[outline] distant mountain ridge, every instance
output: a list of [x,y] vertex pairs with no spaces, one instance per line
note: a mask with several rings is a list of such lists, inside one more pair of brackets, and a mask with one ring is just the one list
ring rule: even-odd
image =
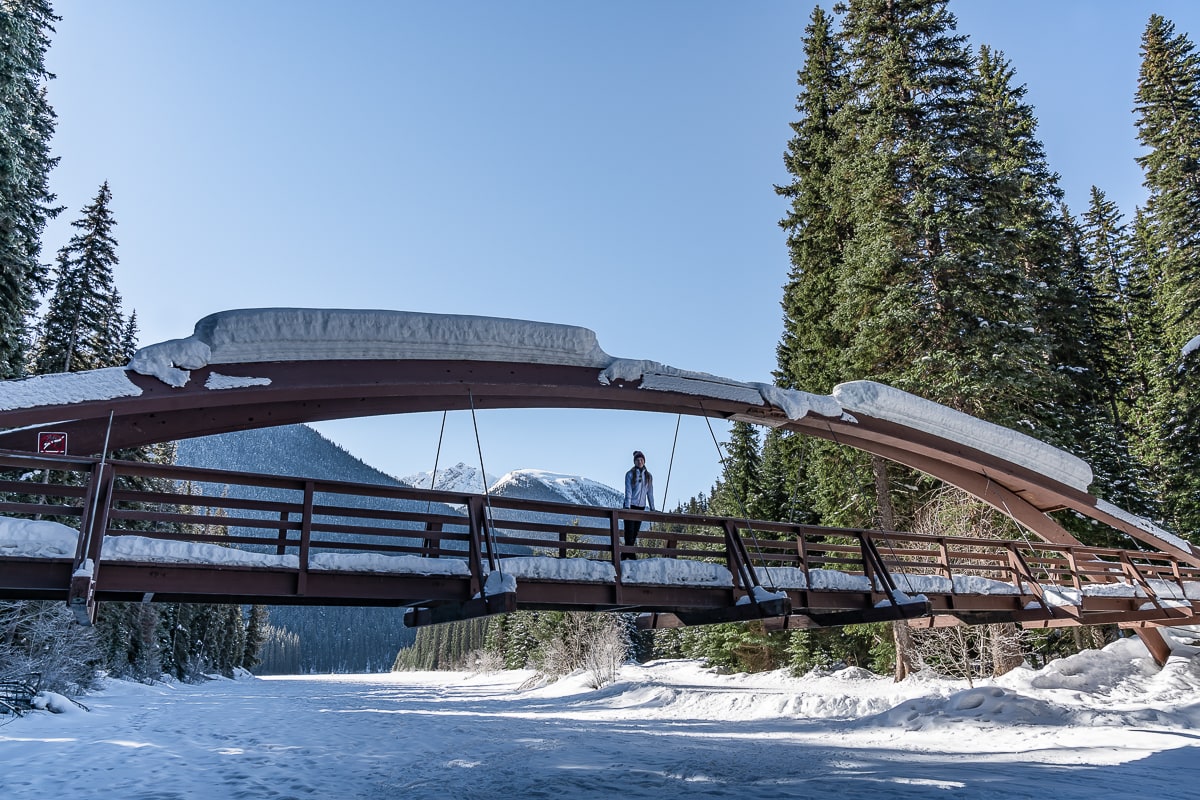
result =
[[497,496],[565,503],[611,508],[622,506],[624,498],[624,493],[592,479],[535,469],[522,469],[509,472],[491,486],[490,493]]
[[183,465],[249,472],[395,486],[402,485],[399,480],[367,464],[307,425],[288,425],[278,427],[249,430],[183,440],[178,443],[177,463]]
[[[466,492],[477,494],[483,493],[484,479],[480,477],[480,469],[460,462],[450,467],[438,468],[436,475],[436,490]],[[401,481],[415,488],[430,489],[432,471],[423,471],[401,478]],[[487,474],[485,483],[490,487],[498,480],[493,476]]]
[[[623,492],[588,478],[538,469],[516,469],[498,478],[487,476],[488,493],[495,496],[605,507],[619,507],[623,502]],[[483,482],[478,468],[460,462],[454,466],[437,470],[436,489],[483,494]],[[430,489],[431,472],[420,472],[404,477],[401,481],[416,488]]]

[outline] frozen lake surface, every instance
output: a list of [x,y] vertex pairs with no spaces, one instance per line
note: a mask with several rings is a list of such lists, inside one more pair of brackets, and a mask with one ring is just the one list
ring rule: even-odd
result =
[[521,688],[533,673],[405,673],[215,680],[201,685],[108,683],[104,690],[82,699],[91,709],[0,718],[0,772],[5,800],[45,799],[81,794],[127,800],[195,800],[211,798],[812,798],[1024,798],[1169,797],[1190,794],[1200,778],[1200,659],[1175,657],[1159,672],[1134,639],[1034,670],[1023,669],[985,685],[918,677],[900,684],[853,669],[822,676],[721,675],[693,661],[663,661],[623,668],[618,684],[592,691],[581,675],[536,688]]

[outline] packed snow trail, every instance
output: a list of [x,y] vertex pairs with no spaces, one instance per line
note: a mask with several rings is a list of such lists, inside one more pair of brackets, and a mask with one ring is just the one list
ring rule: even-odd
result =
[[577,676],[541,688],[518,690],[531,673],[406,673],[214,681],[198,686],[110,683],[105,690],[85,699],[92,712],[40,713],[0,725],[0,775],[6,800],[41,799],[79,793],[133,800],[206,800],[220,798],[570,798],[812,798],[1089,798],[1115,793],[1134,798],[1171,797],[1200,777],[1196,747],[1200,745],[1200,668],[1189,659],[1173,659],[1164,674],[1144,669],[1145,655],[1129,660],[1130,643],[1097,665],[1078,662],[1057,671],[1024,671],[1005,682],[972,688],[955,681],[919,679],[898,684],[854,670],[797,679],[781,674],[720,676],[692,662],[661,662],[624,669],[619,684],[593,691]]

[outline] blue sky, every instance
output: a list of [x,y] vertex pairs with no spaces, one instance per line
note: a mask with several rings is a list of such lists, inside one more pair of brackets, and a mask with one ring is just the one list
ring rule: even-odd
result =
[[[591,327],[607,352],[750,381],[769,381],[781,327],[779,302],[789,263],[778,221],[786,209],[771,187],[786,180],[781,158],[790,130],[809,2],[390,2],[57,0],[61,20],[49,56],[51,102],[58,114],[52,187],[68,210],[47,230],[45,260],[69,237],[69,223],[105,180],[110,182],[120,244],[117,280],[127,308],[137,310],[143,345],[188,334],[197,319],[223,309],[280,306],[375,308],[512,317]],[[1073,209],[1082,212],[1094,182],[1130,214],[1142,198],[1131,109],[1142,33],[1150,12],[1162,13],[1195,40],[1200,34],[1200,5],[1187,1],[951,0],[960,31],[1007,54],[1039,115],[1041,135]],[[478,416],[485,468],[495,475],[520,466],[581,474],[618,487],[634,448],[645,451],[663,492],[676,424],[674,416],[586,411],[496,411]],[[373,465],[398,476],[433,468],[441,415],[319,424],[318,429]],[[681,422],[667,503],[709,490],[720,469],[706,422],[692,417]],[[471,419],[451,413],[441,459],[479,464]]]

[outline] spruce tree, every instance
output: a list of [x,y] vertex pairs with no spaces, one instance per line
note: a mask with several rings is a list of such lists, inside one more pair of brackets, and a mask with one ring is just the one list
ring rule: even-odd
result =
[[77,231],[58,253],[53,292],[42,324],[33,371],[39,374],[86,370],[126,363],[126,321],[121,312],[119,295],[114,284],[114,268],[118,262],[112,230],[116,223],[109,207],[112,197],[107,181],[100,188],[94,200],[83,208],[83,217],[70,223]]
[[45,85],[53,76],[46,68],[45,57],[56,17],[48,0],[7,0],[0,9],[0,380],[25,375],[29,323],[37,307],[37,297],[45,288],[46,268],[39,260],[43,228],[61,210],[53,205],[56,197],[49,190],[48,175],[59,159],[50,156],[50,141],[54,132],[55,116],[46,98]]
[[[838,137],[830,178],[841,196],[837,204],[846,210],[846,240],[840,244],[840,266],[830,302],[830,322],[838,330],[842,349],[826,359],[837,364],[836,382],[869,377],[967,410],[973,398],[958,383],[975,371],[959,369],[964,349],[979,338],[981,319],[987,320],[966,302],[976,296],[969,289],[978,252],[959,246],[974,198],[964,179],[978,163],[971,160],[972,61],[962,38],[953,33],[953,19],[939,0],[855,0],[838,8],[843,15],[839,41],[846,57],[848,94],[833,118]],[[839,452],[817,447],[808,469],[819,486],[812,499],[826,524],[877,525],[893,507],[882,465],[857,452]]]
[[1200,332],[1196,319],[1200,304],[1200,59],[1187,35],[1175,33],[1174,25],[1160,15],[1152,15],[1142,38],[1142,60],[1135,103],[1138,140],[1147,151],[1138,157],[1149,198],[1138,219],[1136,240],[1154,296],[1152,304],[1158,331],[1150,379],[1153,402],[1147,436],[1159,478],[1165,520],[1169,526],[1186,535],[1200,535],[1200,473],[1194,468],[1200,455],[1200,367],[1193,358],[1184,358],[1183,347]]
[[[979,166],[965,183],[980,199],[967,209],[970,218],[963,221],[963,252],[975,254],[974,277],[958,291],[974,295],[965,302],[982,321],[974,328],[975,350],[962,359],[967,373],[973,373],[969,411],[997,423],[1024,430],[1069,450],[1080,451],[1079,432],[1087,427],[1063,409],[1080,409],[1080,403],[1062,404],[1063,398],[1080,393],[1074,379],[1089,374],[1090,351],[1080,347],[1080,332],[1087,329],[1091,312],[1088,293],[1082,290],[1079,258],[1073,256],[1069,233],[1073,232],[1073,221],[1062,204],[1063,193],[1036,134],[1037,122],[1032,109],[1025,101],[1025,87],[1015,84],[1015,72],[1002,53],[983,45],[976,60],[976,83],[972,128]],[[1086,405],[1079,412],[1085,421],[1089,415]],[[961,408],[951,399],[938,398]]]
[[1088,291],[1089,327],[1080,332],[1080,340],[1089,350],[1088,369],[1080,381],[1089,388],[1095,408],[1090,442],[1085,443],[1083,456],[1092,465],[1095,479],[1091,492],[1135,513],[1155,518],[1160,514],[1154,498],[1153,475],[1140,455],[1138,431],[1146,427],[1150,386],[1148,376],[1152,365],[1145,358],[1153,348],[1140,345],[1151,331],[1143,326],[1149,315],[1148,288],[1135,268],[1131,236],[1117,207],[1096,187],[1092,187],[1089,207],[1076,234],[1079,250],[1087,272],[1077,280]]
[[804,36],[804,67],[799,71],[796,110],[801,117],[791,125],[794,134],[788,143],[783,162],[792,180],[786,185],[774,187],[779,195],[789,200],[789,212],[779,223],[786,233],[791,267],[783,298],[784,332],[777,349],[777,381],[780,385],[816,393],[827,393],[839,376],[836,360],[846,337],[832,325],[833,288],[840,268],[842,243],[850,236],[845,194],[839,192],[833,179],[840,138],[834,121],[846,98],[846,77],[843,55],[832,31],[832,21],[822,8],[815,8]]
[[[816,390],[814,375],[826,384],[859,379],[879,380],[960,410],[1072,447],[1076,427],[1060,410],[1080,355],[1067,347],[1077,326],[1063,326],[1064,313],[1082,302],[1064,279],[1069,269],[1063,243],[1065,224],[1058,207],[1061,194],[1036,135],[1036,121],[1004,56],[984,47],[974,59],[943,0],[853,0],[837,7],[843,22],[836,39],[841,67],[836,108],[827,124],[835,138],[821,176],[797,176],[787,226],[793,266],[784,305],[788,316],[780,349],[780,384]],[[863,456],[818,444],[805,449],[809,504],[826,524],[905,524],[920,495],[890,496],[890,487],[905,473]],[[809,271],[836,275],[834,286],[812,286],[827,326],[826,351],[800,359],[799,337],[812,321],[790,298]],[[798,202],[811,185],[835,194],[839,236],[808,237],[808,225],[823,229],[823,214]],[[811,109],[806,90],[797,108]],[[905,475],[903,484],[929,486]],[[809,41],[805,54],[821,50]]]
[[262,651],[270,636],[269,611],[265,605],[254,605],[250,607],[246,628],[246,639],[240,661],[240,667],[249,670],[262,664]]
[[[823,217],[809,207],[793,202],[787,226],[793,265],[785,299],[785,334],[779,348],[781,385],[828,391],[812,383],[815,374],[826,384],[862,379],[875,380],[1080,451],[1078,419],[1061,411],[1076,387],[1071,377],[1086,369],[1087,353],[1074,346],[1089,317],[1085,299],[1071,282],[1083,262],[1071,258],[1068,246],[1070,222],[1060,208],[1061,192],[1036,135],[1036,119],[1004,56],[986,47],[973,56],[943,0],[849,0],[836,6],[842,24],[835,38],[844,76],[829,126],[834,137],[827,174],[796,182],[793,198],[811,184],[832,193],[840,237],[805,238],[808,223],[822,231]],[[857,452],[820,443],[802,449],[808,502],[822,524],[908,528],[934,489],[933,481]],[[797,356],[808,319],[790,297],[807,267],[836,276],[818,306],[831,332],[820,339],[834,349]]]
[[738,517],[751,516],[751,508],[757,507],[760,478],[760,456],[757,429],[749,422],[737,421],[731,427],[731,437],[723,462],[722,482],[714,489],[712,502],[714,511],[722,515]]

